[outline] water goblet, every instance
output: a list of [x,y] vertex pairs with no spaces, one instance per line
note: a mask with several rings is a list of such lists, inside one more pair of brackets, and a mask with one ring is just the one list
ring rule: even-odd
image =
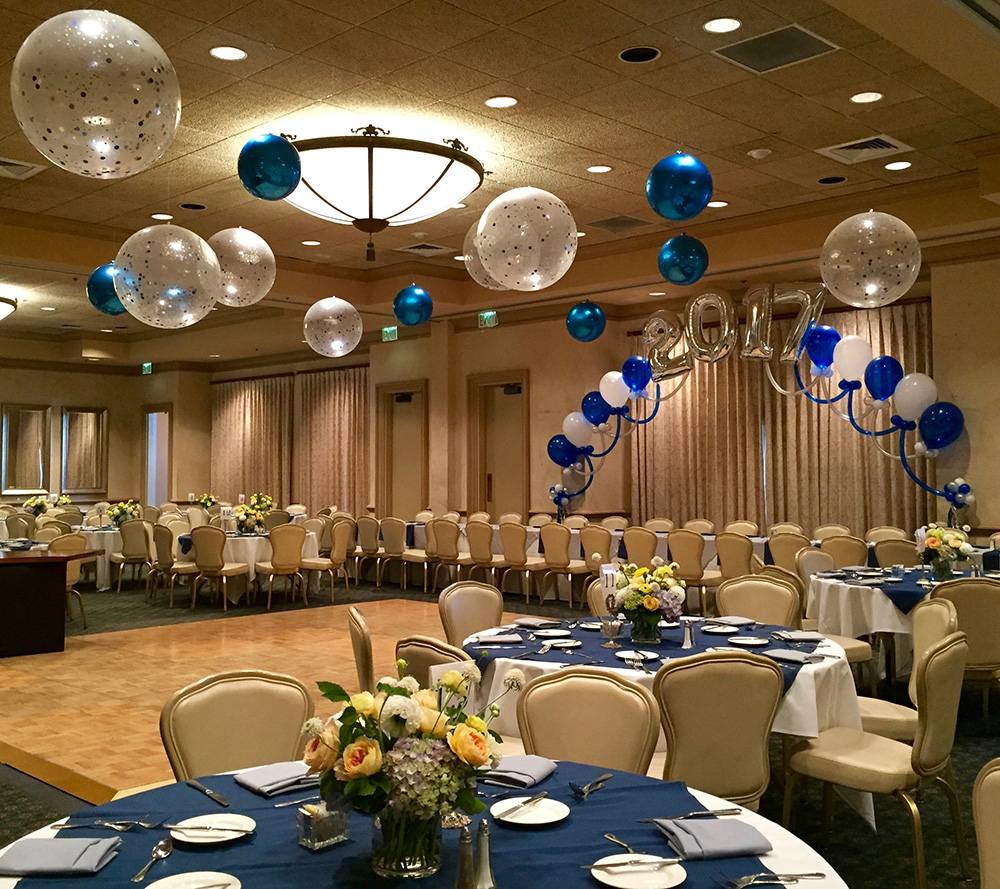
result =
[[601,633],[608,641],[602,644],[602,648],[617,649],[621,647],[616,640],[621,636],[623,623],[615,617],[602,617],[601,622]]

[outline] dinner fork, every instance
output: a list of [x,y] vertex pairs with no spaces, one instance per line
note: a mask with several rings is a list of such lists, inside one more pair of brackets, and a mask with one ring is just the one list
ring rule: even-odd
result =
[[645,659],[640,655],[631,655],[626,660],[635,670],[644,672],[645,673],[651,675],[651,672],[645,664]]
[[742,889],[746,887],[759,885],[795,883],[799,880],[808,879],[808,880],[825,878],[826,874],[817,872],[811,873],[789,874],[777,874],[769,872],[763,872],[738,878],[725,884],[727,889]]

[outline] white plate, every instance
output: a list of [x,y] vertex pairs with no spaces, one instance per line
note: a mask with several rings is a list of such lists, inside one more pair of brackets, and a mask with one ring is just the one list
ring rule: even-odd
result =
[[882,576],[882,571],[879,569],[868,569],[866,570],[858,570],[854,572],[857,576],[862,577],[877,577]]
[[195,889],[199,887],[218,884],[226,884],[229,889],[240,889],[241,885],[240,880],[233,876],[219,872],[202,871],[177,874],[163,878],[150,884],[146,889]]
[[726,640],[731,645],[747,647],[756,647],[765,646],[771,644],[769,640],[762,637],[746,636],[732,636]]
[[700,628],[703,633],[714,635],[730,635],[733,631],[733,626],[706,625]]
[[536,637],[543,638],[564,638],[573,635],[569,629],[538,629],[532,631]]
[[658,628],[676,628],[680,625],[678,621],[669,622],[665,620],[661,620],[658,624]]
[[652,651],[646,650],[634,650],[622,649],[615,652],[616,657],[623,660],[641,659],[647,661],[658,660],[661,656]]
[[524,826],[543,826],[557,823],[563,821],[570,813],[569,807],[562,802],[548,798],[544,798],[512,814],[508,817],[500,817],[498,813],[502,813],[510,809],[515,805],[531,798],[529,795],[519,797],[510,797],[493,804],[490,808],[491,815],[498,821],[502,823]]
[[579,640],[573,639],[557,639],[549,643],[552,648],[561,649],[570,649],[580,647],[583,643]]
[[581,629],[595,631],[600,630],[602,624],[598,621],[599,622],[582,622],[577,626]]
[[899,583],[903,582],[904,578],[898,577],[887,577],[882,580],[883,583]]
[[[600,882],[621,889],[670,889],[686,881],[686,872],[680,864],[672,864],[657,869],[629,868],[622,868],[618,870],[590,870],[591,875]],[[660,861],[660,856],[643,854],[623,853],[608,856],[601,859],[594,864],[611,864],[619,861],[639,860]]]
[[[234,828],[240,831],[250,831],[256,829],[256,822],[248,816],[232,813],[218,813],[198,816],[186,819],[177,824],[190,827],[223,827]],[[196,830],[186,831],[181,827],[171,830],[171,837],[178,841],[193,844],[216,844],[229,842],[250,835],[245,833],[230,833],[220,830]]]

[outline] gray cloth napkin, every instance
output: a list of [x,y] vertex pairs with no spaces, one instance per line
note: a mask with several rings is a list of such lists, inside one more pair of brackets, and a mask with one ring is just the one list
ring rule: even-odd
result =
[[557,628],[561,626],[561,622],[549,619],[538,617],[521,617],[512,622],[518,626],[534,629]]
[[557,764],[553,761],[537,755],[512,755],[503,757],[498,767],[480,778],[484,783],[512,787],[532,787],[546,778],[557,768]]
[[241,786],[255,793],[268,797],[290,790],[317,787],[320,779],[319,774],[308,774],[308,766],[303,762],[281,762],[255,768],[234,775],[234,780]]
[[15,876],[48,875],[82,875],[96,873],[114,858],[122,841],[121,837],[103,838],[25,838],[14,843],[0,858],[0,875]]
[[484,631],[472,637],[471,637],[468,644],[511,643],[519,643],[524,640],[519,634],[515,633],[499,631],[499,632]]
[[712,617],[709,622],[737,627],[756,623],[753,619],[747,617],[737,616],[725,616],[721,617]]
[[791,630],[781,630],[775,632],[772,636],[787,642],[822,642],[825,638],[821,633],[813,631]]
[[688,859],[696,859],[759,855],[771,851],[772,845],[758,830],[745,822],[729,818],[707,818],[680,820],[656,820],[656,824],[666,837],[669,844],[679,856]]
[[774,648],[760,652],[765,656],[769,657],[776,660],[792,663],[803,664],[815,663],[817,660],[816,656],[810,652],[791,649]]

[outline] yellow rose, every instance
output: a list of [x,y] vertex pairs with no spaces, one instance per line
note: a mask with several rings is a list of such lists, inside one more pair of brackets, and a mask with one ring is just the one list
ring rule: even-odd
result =
[[634,576],[641,577],[649,573],[648,568],[644,567],[637,569]]
[[659,608],[659,603],[655,597],[646,595],[643,600],[642,604],[644,608],[650,611],[655,611]]
[[447,733],[448,729],[447,718],[436,709],[426,707],[422,707],[422,713],[419,728],[420,732],[432,735],[433,737],[440,738],[444,737]]
[[334,771],[337,779],[345,782],[364,776],[370,776],[378,772],[382,765],[382,753],[378,743],[371,739],[362,737],[346,747],[343,752],[343,757],[334,764]]
[[375,698],[370,692],[361,692],[350,696],[349,705],[355,709],[361,715],[374,715]]
[[484,734],[487,732],[487,725],[483,719],[476,715],[471,715],[466,718],[465,723],[472,728]]
[[455,754],[464,762],[475,767],[485,765],[490,759],[489,747],[484,734],[463,723],[456,726],[447,736],[449,745]]
[[455,670],[448,670],[442,674],[440,680],[441,684],[464,696],[467,692],[467,682],[459,671]]
[[311,773],[327,771],[332,768],[337,760],[340,748],[339,734],[336,728],[332,726],[323,729],[319,736],[311,739],[306,746],[303,756],[304,761],[309,767]]
[[410,697],[425,708],[437,710],[439,706],[438,696],[436,692],[428,689],[420,689]]

